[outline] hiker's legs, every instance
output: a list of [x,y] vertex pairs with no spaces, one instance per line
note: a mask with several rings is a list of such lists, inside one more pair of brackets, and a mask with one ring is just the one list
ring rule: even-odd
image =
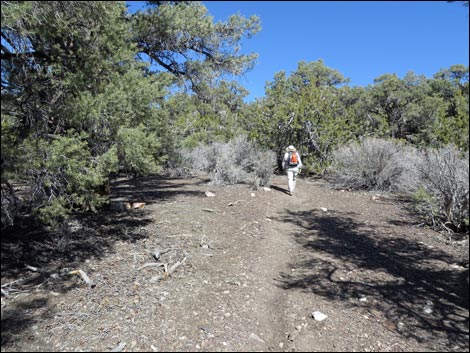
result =
[[295,189],[297,172],[296,172],[292,170],[288,170],[287,172],[288,180],[288,188],[290,193],[293,194]]
[[297,171],[293,171],[293,185],[291,190],[291,194],[293,194],[296,186],[296,180],[298,172]]

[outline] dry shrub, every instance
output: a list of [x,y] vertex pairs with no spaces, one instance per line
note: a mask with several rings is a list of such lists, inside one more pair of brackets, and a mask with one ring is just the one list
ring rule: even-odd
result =
[[420,151],[412,146],[389,140],[368,138],[359,143],[351,143],[337,149],[334,153],[334,161],[331,169],[332,181],[335,186],[350,189],[402,192],[413,196],[415,209],[424,221],[436,229],[445,229],[450,232],[468,232],[469,224],[469,168],[468,151],[464,157],[455,147],[450,146],[436,150],[430,149]]
[[449,231],[466,232],[469,226],[469,160],[468,152],[463,156],[454,146],[449,146],[436,150],[429,150],[424,153],[421,163],[418,164],[418,169],[421,185],[415,195],[415,202],[417,210],[429,224],[436,228],[443,228]]
[[400,146],[395,141],[371,138],[366,138],[360,143],[354,142],[339,148],[333,153],[334,161],[331,168],[331,172],[334,184],[340,187],[358,190],[362,189],[369,190],[387,191],[396,189],[404,167],[400,163],[401,159]]
[[6,183],[1,185],[1,228],[5,228],[14,224],[14,220],[16,215],[16,199],[13,188],[10,184]]
[[221,143],[215,142],[209,145],[202,145],[190,150],[181,150],[181,164],[180,169],[188,170],[193,174],[201,172],[208,173],[210,177],[212,185],[231,185],[241,183],[253,183],[254,187],[263,186],[268,186],[273,175],[276,159],[274,152],[265,150],[262,150],[244,136],[240,136],[225,143]]

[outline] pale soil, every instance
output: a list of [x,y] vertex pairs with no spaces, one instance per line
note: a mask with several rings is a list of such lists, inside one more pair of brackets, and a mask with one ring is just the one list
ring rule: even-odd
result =
[[[447,236],[417,226],[418,222],[407,210],[407,203],[385,195],[378,197],[373,193],[332,190],[325,181],[299,179],[295,196],[285,194],[286,177],[276,176],[271,191],[253,191],[246,185],[226,187],[210,187],[204,179],[147,178],[116,182],[113,187],[114,200],[146,202],[145,208],[127,211],[111,211],[83,218],[66,238],[39,233],[31,235],[25,230],[2,236],[2,286],[10,294],[2,299],[2,351],[109,351],[125,342],[124,351],[464,351],[469,349],[468,240],[450,241]],[[186,262],[169,277],[153,284],[151,278],[163,272],[162,268],[138,268],[147,263],[155,262],[150,254],[154,249],[173,249],[159,259],[170,266],[186,257]],[[52,278],[51,274],[65,267],[71,269],[82,268],[97,284],[90,290],[78,276]],[[40,278],[20,286],[3,286],[17,279],[35,275],[25,268],[25,264],[48,270]],[[320,322],[311,318],[314,311],[326,314],[327,318]],[[204,191],[214,192],[216,197],[206,197]],[[428,302],[433,304],[424,312]]]

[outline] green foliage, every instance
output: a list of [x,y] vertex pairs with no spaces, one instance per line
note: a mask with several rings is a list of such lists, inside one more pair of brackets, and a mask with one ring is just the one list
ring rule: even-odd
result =
[[197,95],[176,94],[165,101],[163,108],[166,114],[166,120],[168,124],[169,130],[166,135],[164,148],[169,154],[182,148],[194,148],[200,144],[209,144],[213,142],[226,142],[238,135],[244,133],[243,127],[240,121],[243,115],[242,110],[244,106],[243,97],[247,94],[245,90],[233,82],[221,81],[218,85],[213,87],[207,86]]
[[194,91],[199,92],[206,83],[223,74],[241,75],[253,67],[257,54],[253,53],[248,55],[238,53],[240,49],[239,42],[244,37],[250,38],[260,30],[259,19],[255,16],[246,19],[240,15],[232,15],[225,21],[213,22],[213,17],[208,14],[207,9],[202,3],[194,1],[184,1],[170,2],[161,2],[134,15],[131,22],[134,38],[134,42],[138,44],[139,51],[146,54],[160,67],[175,75],[181,83],[188,83]]
[[128,128],[124,127],[120,128],[117,134],[117,138],[118,152],[120,163],[123,169],[127,174],[142,175],[147,175],[153,173],[157,173],[159,170],[159,166],[156,157],[158,154],[160,148],[160,144],[155,133],[148,133],[143,125],[139,125],[137,128]]
[[352,96],[349,91],[346,97],[342,101],[353,115],[355,121],[364,121],[357,126],[362,135],[380,137],[389,137],[407,140],[418,146],[444,146],[451,143],[465,150],[468,150],[468,118],[469,114],[468,83],[468,67],[461,65],[454,65],[447,69],[442,70],[431,79],[416,75],[410,71],[402,80],[394,74],[386,74],[375,79],[374,83],[361,91],[356,91]]
[[19,152],[16,166],[21,175],[27,178],[32,187],[31,203],[34,211],[40,220],[47,224],[53,225],[65,217],[73,210],[94,210],[106,201],[105,195],[100,194],[101,187],[107,180],[109,174],[117,169],[117,158],[116,149],[112,148],[104,154],[97,158],[92,157],[87,146],[87,136],[83,133],[79,134],[71,131],[65,136],[57,136],[48,141],[41,139],[26,139],[18,146]]
[[[126,19],[125,2],[9,2],[2,5],[2,42],[8,44],[2,52],[2,78],[6,83],[2,88],[2,146],[2,160],[2,185],[10,180],[22,180],[33,188],[28,203],[40,220],[47,224],[55,224],[73,210],[95,210],[106,201],[106,186],[110,175],[122,169],[145,173],[155,169],[158,153],[157,133],[163,125],[158,108],[166,93],[166,87],[171,81],[167,75],[146,75],[147,65],[135,61],[136,45],[131,42],[130,24]],[[141,128],[133,128],[144,122],[153,132],[147,131],[142,138]],[[129,143],[129,135],[136,137],[133,143]]]
[[306,170],[323,174],[331,161],[331,152],[339,141],[347,141],[355,137],[355,131],[358,127],[350,108],[341,104],[340,95],[340,89],[336,86],[347,82],[338,72],[327,67],[321,61],[309,63],[300,62],[297,71],[287,78],[283,71],[276,74],[273,81],[268,84],[266,88],[267,97],[260,104],[259,108],[261,112],[258,117],[257,133],[249,136],[256,136],[259,142],[278,153],[278,164],[280,165],[283,151],[287,145],[295,145],[302,155]]

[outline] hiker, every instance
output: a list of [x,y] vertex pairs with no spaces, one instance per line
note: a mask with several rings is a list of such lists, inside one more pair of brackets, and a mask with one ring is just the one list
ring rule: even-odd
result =
[[301,171],[302,164],[301,159],[299,154],[294,146],[290,145],[290,146],[286,148],[286,152],[282,162],[282,166],[283,170],[286,170],[288,178],[288,184],[289,194],[292,196],[294,192],[296,184],[296,180],[297,176]]

